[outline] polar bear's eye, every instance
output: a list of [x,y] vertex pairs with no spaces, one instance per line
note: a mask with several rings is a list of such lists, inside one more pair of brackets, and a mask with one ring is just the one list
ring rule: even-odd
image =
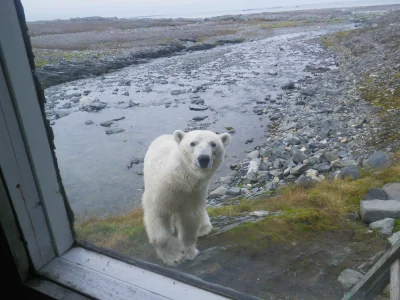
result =
[[216,147],[216,143],[212,142],[210,144],[214,149]]
[[195,142],[191,142],[190,145],[192,147],[193,147],[197,144]]

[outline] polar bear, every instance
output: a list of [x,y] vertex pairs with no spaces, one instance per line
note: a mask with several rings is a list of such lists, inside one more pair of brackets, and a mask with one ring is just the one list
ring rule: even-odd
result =
[[[144,191],[142,199],[142,204],[144,212],[144,223],[150,243],[155,247],[157,254],[166,265],[174,266],[186,260],[193,260],[198,254],[196,247],[197,238],[208,234],[212,228],[209,217],[206,211],[206,199],[210,180],[225,158],[225,150],[231,140],[231,136],[227,133],[218,134],[207,130],[196,130],[186,133],[177,129],[172,135],[168,134],[157,137],[150,145],[144,158]],[[177,230],[177,235],[175,234],[174,223]]]

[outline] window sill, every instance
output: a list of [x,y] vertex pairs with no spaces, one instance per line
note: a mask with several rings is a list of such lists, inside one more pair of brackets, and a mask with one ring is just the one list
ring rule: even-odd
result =
[[[54,294],[63,295],[62,299],[86,299],[82,294],[92,298],[101,299],[186,299],[205,299],[209,300],[216,299],[228,299],[221,296],[146,270],[140,268],[107,256],[79,247],[75,247],[68,251],[60,257],[54,258],[51,262],[41,269],[39,273],[45,278],[55,283],[32,281],[29,285],[39,291],[54,297]],[[57,290],[57,285],[65,287]],[[68,298],[65,297],[67,292]]]

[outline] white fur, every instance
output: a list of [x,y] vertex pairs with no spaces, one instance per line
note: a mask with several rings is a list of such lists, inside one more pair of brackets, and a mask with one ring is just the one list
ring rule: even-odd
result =
[[[198,130],[185,133],[177,129],[173,135],[163,135],[157,138],[150,144],[144,160],[144,181],[145,187],[142,201],[146,231],[150,242],[155,248],[158,255],[166,265],[174,266],[188,259],[193,260],[198,253],[196,246],[197,237],[206,235],[213,229],[206,211],[206,200],[210,179],[224,160],[226,146],[230,143],[231,136],[226,133],[219,135],[211,131]],[[201,155],[209,156],[209,162],[201,168],[198,159]],[[177,236],[174,234],[174,222],[177,229]]]

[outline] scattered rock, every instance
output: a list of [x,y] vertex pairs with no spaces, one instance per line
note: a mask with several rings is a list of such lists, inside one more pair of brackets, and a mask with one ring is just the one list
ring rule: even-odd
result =
[[383,200],[389,200],[389,196],[384,189],[377,188],[373,188],[373,189],[368,190],[367,194],[363,197],[363,200],[376,200],[374,199]]
[[129,92],[127,91],[122,94],[124,96],[129,96]]
[[385,219],[373,222],[369,224],[369,227],[372,229],[377,229],[381,234],[386,235],[391,235],[394,227],[395,221],[393,218],[385,218]]
[[237,196],[241,194],[241,189],[238,187],[232,187],[234,188],[230,188],[226,193],[228,195]]
[[249,214],[252,216],[261,217],[265,217],[269,215],[269,212],[267,211],[254,211]]
[[290,174],[296,175],[300,175],[306,171],[308,167],[307,165],[300,164],[298,165],[297,166],[290,169]]
[[247,158],[251,160],[259,157],[259,151],[257,150],[255,150],[251,152],[247,155]]
[[86,122],[85,120],[85,125],[90,125],[95,123],[91,120],[87,120]]
[[372,167],[376,169],[384,169],[390,166],[390,159],[388,155],[384,152],[380,151],[377,151],[369,157],[365,163],[366,166],[368,166]]
[[284,90],[291,90],[295,88],[295,82],[290,80],[291,81],[289,81],[280,87]]
[[203,111],[208,109],[208,107],[204,105],[190,105],[189,108],[190,110],[199,111]]
[[124,129],[120,128],[111,128],[113,129],[108,129],[106,130],[106,134],[109,135],[119,133],[124,132]]
[[354,286],[356,284],[362,279],[364,275],[359,272],[355,270],[349,269],[347,269],[343,271],[339,274],[338,281],[342,284],[343,288],[347,290]]
[[113,118],[112,121],[119,121],[125,119],[125,117],[124,116],[120,116],[120,117]]
[[201,121],[209,117],[207,116],[194,116],[192,119],[192,120],[197,121]]
[[209,194],[208,198],[211,199],[217,198],[223,196],[227,194],[228,189],[226,187],[222,186],[220,186]]
[[100,125],[101,126],[106,127],[110,127],[111,126],[113,122],[111,121],[103,121],[105,122],[101,122]]
[[388,194],[390,200],[400,200],[400,183],[388,183],[390,184],[386,184],[383,186],[383,190]]
[[307,160],[307,156],[302,153],[301,151],[295,150],[293,156],[292,155],[292,160],[296,163],[302,163],[306,158]]
[[360,178],[360,174],[359,170],[357,166],[351,166],[343,168],[339,173],[338,172],[337,178],[343,179],[348,178],[350,178],[354,180],[358,180]]
[[365,201],[361,201],[361,216],[364,222],[368,223],[380,220],[387,218],[400,218],[400,201],[392,200],[369,200]]

